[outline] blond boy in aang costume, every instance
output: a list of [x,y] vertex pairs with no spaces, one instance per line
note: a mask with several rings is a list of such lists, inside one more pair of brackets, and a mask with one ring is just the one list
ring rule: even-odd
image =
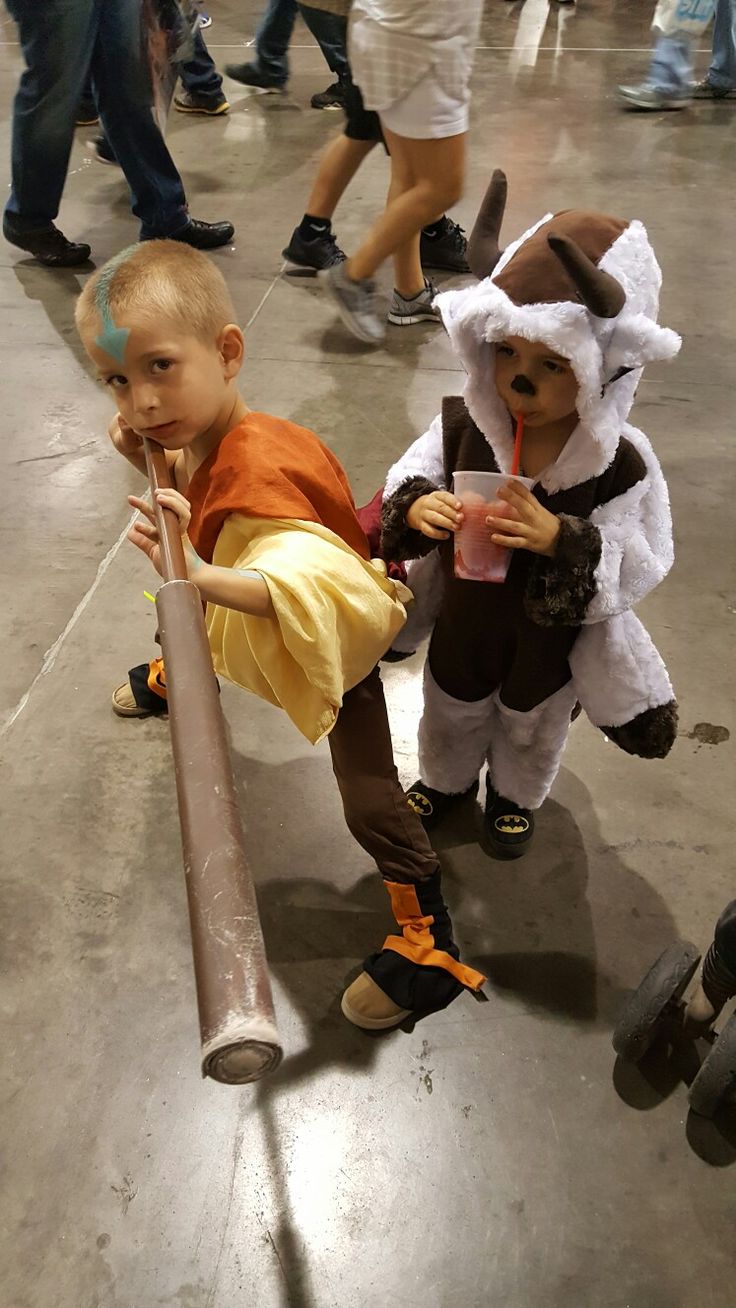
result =
[[[401,934],[391,934],[342,997],[343,1012],[355,1025],[376,1030],[396,1025],[410,1012],[444,1008],[466,987],[477,991],[485,978],[461,964],[441,886],[440,865],[418,817],[407,806],[395,768],[382,687],[376,665],[405,621],[406,588],[399,588],[372,562],[343,468],[314,434],[280,418],[249,411],[237,387],[245,346],[222,275],[204,255],[174,242],[152,241],[124,251],[87,284],[77,304],[77,325],[86,348],[119,409],[109,431],[114,445],[138,470],[145,471],[140,439],[144,434],[164,447],[178,490],[158,492],[161,503],[178,514],[190,576],[207,604],[207,626],[215,671],[285,710],[308,741],[327,739],[349,829],[381,870]],[[136,714],[165,705],[162,668],[139,669],[115,694],[116,711]],[[160,572],[159,544],[151,509],[139,496],[130,501],[143,515],[129,535]]]
[[[393,649],[409,652],[430,632],[419,740],[420,779],[409,791],[409,802],[429,827],[473,787],[487,761],[486,832],[500,857],[517,857],[527,849],[537,810],[552,787],[577,705],[623,750],[645,757],[666,756],[676,736],[677,710],[666,668],[632,608],[666,575],[674,558],[668,490],[648,438],[627,421],[644,363],[674,357],[681,340],[656,322],[661,274],[643,225],[595,212],[571,210],[546,216],[501,254],[498,241],[506,191],[504,174],[495,173],[472,236],[468,255],[479,284],[438,297],[445,326],[468,376],[462,397],[445,398],[441,413],[389,472],[383,498],[383,552],[386,559],[415,559],[407,578],[417,601]],[[459,470],[509,471],[517,417],[525,418],[520,471],[535,480],[531,490],[514,482],[501,492],[507,516],[486,518],[492,541],[515,551],[503,585],[454,578],[452,534],[461,523],[461,504],[452,492],[452,475]]]

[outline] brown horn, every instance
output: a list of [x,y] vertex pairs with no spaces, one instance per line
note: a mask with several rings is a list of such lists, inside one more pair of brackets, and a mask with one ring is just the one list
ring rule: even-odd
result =
[[610,318],[616,317],[625,304],[626,296],[622,287],[616,279],[595,265],[572,238],[550,234],[547,239],[550,247],[565,269],[574,283],[585,306],[595,317]]
[[499,238],[507,197],[507,177],[501,170],[495,169],[482,202],[469,239],[467,253],[468,263],[473,274],[481,280],[490,275],[500,258],[502,252],[499,245]]

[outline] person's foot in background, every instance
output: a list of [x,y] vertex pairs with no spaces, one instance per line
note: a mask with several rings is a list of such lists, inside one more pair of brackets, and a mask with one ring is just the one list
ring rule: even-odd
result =
[[76,117],[76,127],[89,127],[94,126],[98,123],[99,119],[97,108],[93,99],[84,98],[79,104]]
[[39,263],[49,267],[74,267],[88,262],[92,250],[88,244],[70,242],[53,223],[35,225],[25,222],[13,215],[6,213],[3,219],[3,235],[8,242],[33,255]]
[[336,81],[323,91],[315,94],[311,97],[310,103],[312,108],[323,110],[345,110],[346,96],[346,89],[340,81]]
[[174,106],[178,112],[203,116],[220,116],[229,113],[230,104],[222,91],[210,97],[181,89],[174,97]]
[[254,63],[244,63],[242,64],[225,64],[225,71],[226,75],[241,84],[269,92],[284,91],[287,81],[275,79],[262,70]]
[[618,86],[618,94],[626,107],[647,111],[661,111],[678,110],[686,108],[690,102],[690,95],[685,93],[663,91],[647,83],[633,86]]
[[736,99],[736,86],[723,88],[718,87],[709,81],[707,77],[700,82],[692,85],[690,89],[692,99],[717,101],[725,99]]

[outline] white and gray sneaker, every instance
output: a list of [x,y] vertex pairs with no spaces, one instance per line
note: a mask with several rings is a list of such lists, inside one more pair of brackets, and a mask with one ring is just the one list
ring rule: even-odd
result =
[[368,344],[379,345],[385,341],[386,329],[381,311],[382,303],[373,279],[354,281],[348,277],[344,262],[339,262],[317,274],[334,301],[343,323],[355,337]]
[[388,312],[388,321],[395,325],[412,325],[425,321],[433,321],[438,323],[442,321],[439,310],[434,306],[433,301],[438,289],[426,277],[424,288],[413,297],[405,298],[394,288]]
[[684,109],[689,105],[691,97],[689,93],[664,92],[647,83],[634,86],[619,85],[618,92],[620,97],[627,107],[648,111],[673,110]]

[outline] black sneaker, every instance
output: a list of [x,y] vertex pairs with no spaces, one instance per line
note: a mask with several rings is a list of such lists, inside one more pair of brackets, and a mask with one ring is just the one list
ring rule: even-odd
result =
[[445,218],[446,227],[440,236],[430,237],[422,232],[420,240],[420,254],[422,266],[426,268],[438,269],[460,273],[470,272],[467,260],[467,238],[463,229],[450,219]]
[[225,64],[225,74],[239,83],[266,91],[282,91],[287,82],[275,80],[252,63],[242,64]]
[[114,166],[119,167],[117,158],[105,135],[100,135],[87,141],[86,146],[92,153],[96,161],[107,166]]
[[87,243],[71,243],[54,224],[50,223],[39,226],[25,223],[13,215],[5,213],[3,217],[3,233],[6,240],[17,247],[30,253],[43,265],[51,267],[69,267],[78,266],[87,262],[91,254],[91,248]]
[[488,779],[485,812],[485,827],[488,840],[495,855],[500,858],[511,859],[521,857],[528,850],[534,831],[534,812],[498,795]]
[[193,93],[183,90],[178,94],[174,96],[174,105],[178,112],[206,116],[220,116],[228,113],[230,107],[228,101],[223,93],[206,96]]
[[204,250],[217,248],[229,243],[233,238],[235,229],[232,223],[225,221],[214,223],[209,223],[191,218],[186,225],[175,232],[167,234],[167,239],[178,241],[189,245],[197,249]]
[[312,96],[310,102],[312,108],[323,110],[344,110],[346,102],[346,90],[342,83],[338,81],[332,84],[323,91]]
[[76,127],[89,127],[94,126],[100,121],[95,102],[85,100],[80,103],[77,110],[76,119]]
[[300,267],[312,269],[316,272],[345,261],[346,255],[337,243],[336,239],[329,226],[324,234],[316,237],[312,240],[305,240],[298,227],[294,231],[288,245],[282,251],[283,257]]
[[433,789],[420,779],[406,792],[407,804],[420,818],[424,826],[428,830],[438,825],[452,808],[461,800],[472,793],[477,787],[477,783],[473,783],[466,791],[450,794]]

